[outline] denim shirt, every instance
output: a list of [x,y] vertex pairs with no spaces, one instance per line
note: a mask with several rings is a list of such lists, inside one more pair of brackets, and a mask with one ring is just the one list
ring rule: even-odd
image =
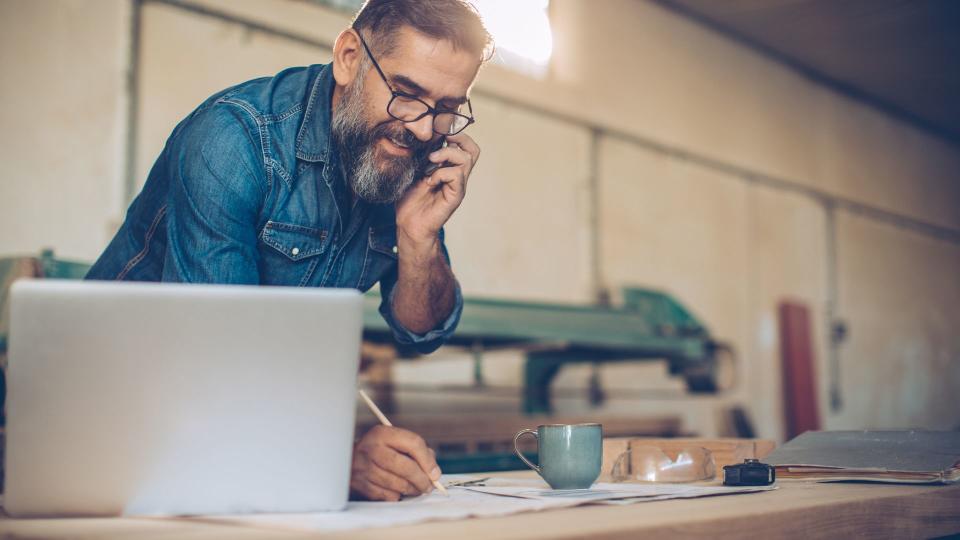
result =
[[[304,68],[289,68],[270,78],[255,79],[213,95],[177,125],[152,168],[143,189],[130,206],[123,225],[85,278],[91,279],[325,287],[348,287],[366,291],[379,281],[382,298],[380,311],[398,342],[424,353],[433,352],[456,329],[464,301],[457,285],[455,307],[445,322],[423,335],[404,328],[392,314],[392,294],[398,277],[394,205],[373,205],[360,200],[353,206],[331,138],[331,100],[334,82],[330,65],[316,65]],[[449,260],[441,229],[440,238],[444,256]]]

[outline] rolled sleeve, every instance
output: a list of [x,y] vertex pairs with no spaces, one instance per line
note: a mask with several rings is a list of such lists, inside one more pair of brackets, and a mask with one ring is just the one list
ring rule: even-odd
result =
[[399,344],[413,347],[417,351],[422,354],[428,354],[434,351],[447,341],[458,325],[463,309],[463,299],[460,285],[455,280],[455,302],[450,314],[442,323],[435,328],[425,333],[416,333],[406,328],[395,318],[392,308],[392,302],[394,289],[393,283],[387,284],[381,283],[382,299],[378,310],[391,329],[395,339]]
[[[393,313],[393,296],[397,278],[396,270],[380,281],[381,301],[379,308],[380,313],[390,328],[397,343],[412,347],[421,354],[429,354],[445,343],[454,332],[460,320],[464,303],[460,283],[454,279],[455,293],[455,302],[450,314],[442,323],[432,330],[422,334],[412,332],[397,321]],[[442,228],[439,232],[442,253],[448,264],[452,264],[445,243],[445,232]]]

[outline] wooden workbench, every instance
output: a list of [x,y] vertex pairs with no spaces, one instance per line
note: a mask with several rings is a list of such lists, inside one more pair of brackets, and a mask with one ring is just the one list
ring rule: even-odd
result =
[[474,539],[637,538],[643,535],[652,538],[801,538],[805,539],[851,537],[924,538],[960,533],[960,486],[917,486],[858,484],[822,484],[783,482],[779,490],[762,493],[642,503],[622,507],[590,506],[515,515],[506,517],[445,522],[433,522],[387,529],[370,529],[325,535],[305,532],[260,529],[176,519],[121,518],[113,519],[0,519],[0,537],[24,539],[45,538],[119,539],[123,538],[207,540],[220,539],[300,539],[313,538],[411,540],[442,538],[461,540]]

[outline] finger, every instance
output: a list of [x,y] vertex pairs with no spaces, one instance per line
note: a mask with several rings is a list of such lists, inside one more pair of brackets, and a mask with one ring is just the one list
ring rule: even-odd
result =
[[431,174],[426,180],[427,185],[435,188],[444,184],[450,185],[459,191],[465,177],[461,167],[446,167],[438,169]]
[[428,155],[428,159],[434,163],[448,163],[452,165],[472,165],[473,157],[459,146],[454,145],[450,145],[446,147],[435,151]]
[[419,492],[424,493],[431,490],[431,480],[415,460],[405,454],[391,448],[380,447],[375,451],[371,453],[371,458],[376,465],[385,470],[404,479],[415,486]]
[[390,490],[406,495],[418,495],[424,492],[421,489],[402,477],[382,468],[374,463],[367,471],[367,476],[373,483]]
[[379,485],[369,480],[362,480],[355,490],[364,498],[370,500],[399,501],[401,497],[401,493],[392,490]]
[[434,457],[429,452],[429,448],[421,436],[411,431],[401,428],[383,427],[376,432],[376,438],[383,444],[415,460],[422,470],[426,472],[434,479],[439,478],[440,472]]
[[399,428],[397,428],[395,436],[388,439],[386,443],[390,446],[414,459],[423,471],[427,473],[433,480],[439,479],[441,473],[434,456],[430,454],[429,448],[422,437],[410,431]]
[[472,158],[472,163],[476,163],[480,156],[481,151],[480,148],[472,138],[464,132],[462,132],[456,135],[447,136],[448,148],[452,142],[453,143],[469,154]]

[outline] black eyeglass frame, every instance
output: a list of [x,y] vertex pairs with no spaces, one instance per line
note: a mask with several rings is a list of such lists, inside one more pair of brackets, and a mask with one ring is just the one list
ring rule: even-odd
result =
[[[432,131],[437,134],[447,136],[459,134],[476,121],[473,115],[472,105],[468,97],[466,101],[469,112],[469,116],[453,111],[445,110],[441,110],[431,106],[419,98],[410,94],[396,90],[392,86],[370,50],[358,29],[354,28],[366,53],[372,62],[376,70],[391,93],[391,98],[386,107],[388,115],[397,120],[406,123],[414,122],[418,121],[427,115],[432,115],[434,121],[431,127]],[[423,113],[412,119],[405,120],[394,115],[390,110],[393,101],[399,97],[415,100],[423,105],[426,109]],[[455,132],[445,132],[437,131],[436,126],[436,116],[439,114],[450,114],[466,119],[466,124]]]

